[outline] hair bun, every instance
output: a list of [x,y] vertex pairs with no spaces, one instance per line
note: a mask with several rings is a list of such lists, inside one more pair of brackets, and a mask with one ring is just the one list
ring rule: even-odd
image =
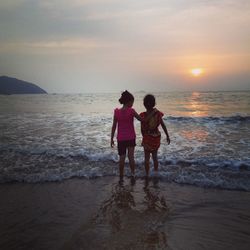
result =
[[128,94],[129,93],[126,89],[125,91],[123,91],[121,95],[123,96]]
[[120,104],[127,104],[129,102],[134,100],[134,99],[133,95],[128,91],[127,90],[123,91],[119,100]]

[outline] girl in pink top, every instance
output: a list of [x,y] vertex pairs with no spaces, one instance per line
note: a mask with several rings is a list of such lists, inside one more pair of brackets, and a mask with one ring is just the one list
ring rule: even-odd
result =
[[142,119],[132,107],[134,102],[134,96],[126,90],[123,92],[119,101],[123,106],[114,110],[113,122],[111,134],[111,146],[113,149],[114,143],[114,136],[116,129],[118,123],[117,143],[118,141],[118,153],[120,157],[119,164],[120,178],[123,178],[125,160],[126,156],[126,150],[128,153],[129,163],[132,175],[134,176],[135,167],[134,154],[134,149],[136,144],[135,142],[136,136],[134,126],[134,117],[141,121]]

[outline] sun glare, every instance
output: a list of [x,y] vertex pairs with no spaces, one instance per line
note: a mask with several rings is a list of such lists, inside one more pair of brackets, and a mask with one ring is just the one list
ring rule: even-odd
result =
[[191,69],[191,74],[196,77],[200,76],[203,72],[203,69],[201,68],[195,68]]

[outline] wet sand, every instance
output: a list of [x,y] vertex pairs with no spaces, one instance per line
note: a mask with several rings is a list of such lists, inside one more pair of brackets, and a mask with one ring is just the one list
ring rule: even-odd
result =
[[117,177],[104,177],[90,180],[86,179],[72,179],[61,182],[34,184],[20,183],[0,184],[1,201],[0,210],[0,249],[186,249],[249,249],[250,243],[250,192],[233,191],[214,189],[207,189],[186,185],[162,182],[155,178],[148,181],[141,179],[134,179],[125,178],[122,184]]

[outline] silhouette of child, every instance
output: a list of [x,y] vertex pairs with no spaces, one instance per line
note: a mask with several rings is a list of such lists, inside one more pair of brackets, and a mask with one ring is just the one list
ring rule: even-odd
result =
[[132,107],[134,102],[134,98],[132,94],[126,90],[121,95],[119,101],[123,106],[114,110],[113,123],[111,133],[111,147],[115,146],[114,145],[114,136],[116,129],[118,123],[118,127],[117,140],[118,144],[119,164],[120,178],[122,178],[124,173],[124,167],[126,155],[126,151],[128,151],[128,155],[129,163],[132,175],[134,176],[135,170],[134,151],[136,144],[136,135],[134,127],[134,117],[141,121],[142,119],[136,111]]
[[170,140],[168,132],[166,127],[162,118],[164,114],[153,107],[155,107],[155,97],[150,94],[145,96],[143,102],[146,109],[146,112],[142,112],[140,115],[142,119],[141,128],[141,132],[143,137],[142,142],[142,146],[144,147],[145,165],[146,176],[150,175],[149,174],[150,165],[149,165],[151,153],[152,155],[154,166],[154,170],[157,171],[158,169],[158,155],[157,157],[158,150],[160,146],[161,136],[161,134],[158,128],[160,124],[161,126],[164,131],[166,135],[167,143],[170,144]]

